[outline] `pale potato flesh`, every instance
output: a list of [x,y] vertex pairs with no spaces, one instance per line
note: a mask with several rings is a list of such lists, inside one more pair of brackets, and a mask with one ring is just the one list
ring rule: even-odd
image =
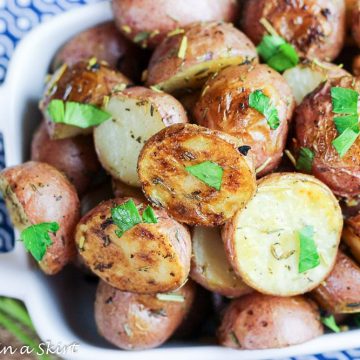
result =
[[193,229],[192,240],[193,251],[191,272],[190,277],[201,285],[211,291],[216,292],[224,296],[233,297],[237,297],[252,292],[252,289],[247,286],[240,277],[235,274],[233,269],[229,263],[226,257],[224,246],[221,237],[220,229],[216,228],[202,227],[198,226]]
[[[226,225],[223,234],[229,256],[233,266],[248,285],[263,293],[282,296],[287,296],[305,293],[315,287],[323,281],[332,268],[334,264],[343,224],[341,210],[336,199],[328,188],[314,177],[295,173],[283,173],[268,176],[258,183],[258,192],[242,211],[237,212],[231,222]],[[314,230],[314,239],[320,259],[320,265],[303,273],[299,273],[299,255],[300,249],[299,232],[306,226],[312,226]]]

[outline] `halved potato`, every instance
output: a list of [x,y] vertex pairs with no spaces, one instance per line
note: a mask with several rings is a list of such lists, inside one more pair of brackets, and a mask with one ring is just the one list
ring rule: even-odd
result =
[[312,339],[323,334],[323,327],[320,321],[320,314],[315,304],[311,301],[301,296],[291,297],[280,297],[268,296],[256,293],[232,301],[226,310],[220,327],[218,331],[218,336],[220,344],[232,348],[253,350],[273,348],[279,348],[302,343]]
[[329,276],[315,289],[311,292],[315,299],[324,309],[337,314],[345,313],[356,313],[360,311],[360,267],[350,258],[341,251],[339,251],[337,257],[335,265]]
[[59,230],[55,234],[50,234],[52,243],[47,249],[43,258],[39,263],[40,268],[48,275],[52,275],[57,273],[68,263],[74,259],[76,252],[74,241],[74,231],[80,217],[80,205],[77,193],[74,187],[62,173],[53,167],[45,163],[35,162],[27,162],[27,163],[4,169],[0,174],[0,189],[6,202],[6,206],[9,211],[11,219],[15,227],[21,231],[30,226],[46,222],[57,222],[59,225]]
[[[75,241],[80,254],[94,273],[112,286],[123,291],[146,293],[166,292],[176,289],[184,283],[190,271],[191,245],[190,234],[186,227],[178,223],[167,215],[164,210],[154,210],[158,223],[139,223],[123,233],[120,238],[115,232],[119,229],[112,219],[112,208],[125,203],[129,198],[118,198],[103,202],[93,209],[82,218],[76,229]],[[147,205],[134,199],[141,216]]]
[[[225,226],[223,230],[223,238],[228,257],[234,269],[248,285],[262,293],[281,296],[288,296],[300,294],[310,291],[321,283],[331,271],[334,264],[342,230],[343,221],[340,207],[337,200],[328,187],[314,177],[297,173],[276,173],[268,176],[259,181],[257,193],[244,209],[238,211],[232,219]],[[299,262],[300,248],[299,233],[306,226],[311,226],[314,231],[313,237],[320,259],[320,265],[299,274]]]
[[342,235],[342,239],[350,249],[351,253],[358,263],[360,263],[360,215],[357,215],[352,217],[345,221],[345,224]]
[[283,75],[292,89],[297,105],[301,103],[305,96],[312,92],[314,90],[323,82],[330,78],[341,78],[339,77],[350,75],[346,70],[339,66],[331,63],[322,62],[318,61],[307,61],[292,68],[285,71]]
[[162,297],[157,294],[137,294],[128,292],[124,292],[112,287],[105,282],[100,281],[96,292],[95,311],[95,320],[99,333],[108,341],[118,347],[128,350],[136,350],[153,348],[159,346],[168,339],[182,322],[189,311],[194,300],[196,289],[195,284],[189,281],[183,286],[167,296]]
[[162,90],[171,93],[178,92],[185,89],[202,87],[208,77],[225,67],[231,65],[237,65],[247,63],[258,63],[258,58],[255,46],[252,43],[243,33],[235,28],[232,24],[220,22],[202,22],[192,24],[186,27],[181,31],[175,35],[166,37],[163,41],[156,49],[151,58],[148,70],[147,85],[153,85]]
[[105,110],[111,114],[114,119],[104,122],[94,130],[95,147],[100,161],[105,169],[115,178],[131,186],[141,186],[138,178],[136,166],[139,154],[145,142],[153,135],[171,124],[187,122],[186,112],[178,101],[170,95],[141,87],[133,87],[111,97]]
[[[244,207],[254,194],[256,187],[255,174],[251,158],[240,153],[237,139],[223,133],[195,125],[187,124],[177,124],[169,127],[154,135],[145,145],[140,154],[138,164],[138,172],[144,194],[154,205],[165,208],[168,213],[180,222],[193,225],[215,226],[223,224],[227,220],[238,210]],[[205,166],[214,167],[222,173],[215,178],[220,181],[220,186],[211,186],[190,173],[186,168],[194,166]],[[204,169],[204,176],[208,175]]]
[[193,229],[192,238],[192,245],[193,251],[190,276],[194,280],[207,289],[213,292],[216,292],[224,296],[231,297],[238,297],[252,292],[252,289],[245,284],[240,277],[235,274],[233,269],[227,259],[223,243],[221,237],[220,228],[216,228],[200,227],[198,226]]

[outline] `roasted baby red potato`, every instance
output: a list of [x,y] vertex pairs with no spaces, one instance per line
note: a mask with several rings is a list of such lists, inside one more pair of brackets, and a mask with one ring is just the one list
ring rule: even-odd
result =
[[[334,113],[333,104],[334,98],[338,95],[332,95],[334,91],[340,88],[353,90],[353,94],[360,93],[360,80],[350,76],[334,79],[330,79],[326,82],[320,85],[315,91],[308,95],[296,110],[295,115],[295,127],[296,145],[297,149],[305,149],[308,154],[305,167],[301,167],[300,170],[308,171],[329,186],[336,195],[347,197],[358,195],[360,190],[360,139],[355,136],[352,142],[341,143],[340,132],[335,122],[337,118],[342,117],[346,119],[346,114]],[[350,128],[347,132],[352,135]],[[357,107],[357,102],[355,98],[355,107]],[[340,140],[334,141],[339,138]]]
[[232,219],[225,224],[222,233],[226,253],[232,267],[245,283],[261,293],[278,296],[291,296],[305,293],[315,288],[328,276],[334,265],[342,231],[343,221],[341,210],[337,200],[328,187],[312,176],[296,173],[274,173],[263,178],[259,181],[257,191],[254,197],[247,203],[246,207],[236,212]]
[[221,325],[218,331],[218,337],[220,344],[232,348],[254,350],[273,348],[280,348],[303,343],[319,336],[323,334],[323,328],[320,319],[320,314],[315,304],[311,301],[301,296],[291,297],[276,297],[255,293],[233,300],[225,311]]
[[312,295],[322,308],[331,312],[339,314],[344,313],[356,313],[360,311],[360,267],[350,258],[340,251],[339,250],[335,265],[332,271],[325,281],[320,284],[316,289],[312,291]]
[[239,209],[243,208],[253,195],[256,189],[255,174],[251,158],[241,153],[238,148],[241,144],[236,139],[224,133],[189,124],[176,124],[164,129],[149,139],[141,151],[138,162],[138,172],[143,191],[148,200],[156,206],[163,208],[178,221],[192,225],[216,226],[225,223]]
[[[48,164],[37,162],[27,162],[23,164],[4,169],[0,174],[0,189],[6,202],[13,224],[18,230],[22,231],[32,226],[47,223],[57,223],[59,227],[58,231],[50,233],[51,244],[47,247],[46,252],[39,263],[40,268],[48,275],[52,275],[57,273],[68,263],[74,259],[76,252],[74,244],[74,231],[80,217],[80,206],[78,196],[74,187],[64,175],[56,169]],[[37,241],[39,241],[40,234],[36,234]]]
[[178,289],[171,293],[163,294],[138,294],[127,292],[123,292],[111,286],[104,281],[100,281],[96,292],[95,311],[95,319],[98,331],[104,338],[116,346],[123,349],[130,350],[137,350],[153,348],[159,346],[167,340],[174,332],[181,323],[189,311],[194,300],[196,287],[192,282],[188,282]]
[[54,71],[66,62],[70,67],[80,61],[87,61],[94,56],[99,62],[104,61],[112,68],[116,68],[128,77],[134,79],[138,76],[140,69],[139,58],[141,54],[137,47],[124,37],[116,28],[114,22],[110,21],[95,26],[79,33],[66,42],[57,52],[53,61],[52,67]]
[[[126,86],[130,84],[130,80],[121,73],[114,70],[106,65],[90,60],[87,62],[83,61],[77,63],[70,67],[66,63],[57,70],[51,78],[46,87],[40,106],[44,116],[49,134],[51,139],[61,139],[71,137],[82,134],[87,134],[92,132],[92,127],[88,127],[84,128],[61,122],[56,122],[51,117],[49,113],[49,105],[52,100],[60,100],[64,102],[73,102],[83,104],[88,104],[100,108],[105,104],[108,96],[115,92],[123,90]],[[76,123],[76,116],[72,113],[71,121]]]
[[[79,253],[93,272],[112,286],[123,291],[145,293],[168,292],[176,289],[184,283],[190,271],[191,243],[189,231],[182,225],[171,218],[162,210],[153,210],[140,201],[127,198],[119,198],[102,202],[83,217],[77,227],[75,239]],[[127,223],[130,218],[133,226],[122,228],[118,226],[120,221]],[[153,221],[143,220],[146,214],[149,218],[149,211]],[[131,211],[124,221],[122,213],[128,213],[129,206]]]
[[244,32],[257,46],[260,43],[263,37],[267,32],[262,19],[266,19],[267,21],[279,35],[294,46],[301,57],[329,61],[334,60],[343,48],[345,37],[345,5],[344,0],[309,0],[299,1],[277,0],[246,0],[242,13],[241,25]]
[[192,255],[191,270],[190,274],[191,278],[205,288],[213,292],[229,297],[239,297],[253,291],[250,287],[246,285],[242,279],[236,275],[227,258],[221,237],[220,228],[201,227],[197,226],[192,230]]
[[112,181],[112,187],[115,197],[129,197],[142,198],[143,194],[140,188],[130,186],[117,179],[113,178]]
[[[206,82],[201,95],[194,109],[194,116],[197,123],[208,128],[223,131],[237,138],[243,146],[249,146],[255,161],[255,168],[262,168],[258,172],[259,177],[275,169],[281,160],[286,143],[289,124],[294,108],[295,102],[289,85],[281,75],[266,65],[257,65],[249,65],[231,66],[221,71]],[[261,112],[257,110],[259,103],[263,99],[269,102],[269,109],[273,112],[270,116],[266,111]]]
[[169,125],[177,123],[184,123],[188,121],[185,110],[182,106],[175,98],[168,94],[141,87],[132,87],[117,94],[113,95],[104,109],[112,116],[112,121],[107,121],[98,126],[94,131],[94,137],[96,150],[100,161],[103,166],[114,178],[118,179],[128,185],[136,187],[140,186],[136,167],[139,154],[144,144],[150,137]]
[[171,93],[180,93],[193,88],[200,88],[210,76],[225,67],[233,65],[257,63],[258,58],[255,46],[252,43],[243,33],[235,28],[232,24],[220,22],[202,22],[192,24],[164,39],[162,43],[157,47],[152,56],[149,64],[146,84],[149,86],[155,86],[159,89]]
[[157,45],[173,30],[181,28],[194,22],[217,21],[234,22],[238,15],[239,7],[236,0],[195,0],[184,0],[180,1],[176,0],[112,0],[112,6],[116,23],[120,31],[127,37],[143,47],[153,48]]
[[360,262],[360,215],[358,214],[356,215],[351,217],[345,221],[345,224],[344,229],[342,235],[342,239],[350,249],[352,255],[356,260],[359,264]]
[[352,20],[351,24],[352,34],[355,41],[358,46],[360,47],[360,2],[359,0],[355,0],[354,3],[352,10]]
[[97,172],[100,170],[100,164],[97,159],[92,137],[90,136],[79,136],[65,139],[55,140],[50,139],[44,121],[37,130],[32,140],[31,149],[31,160],[47,163],[62,171],[74,185],[79,195],[83,195],[87,190]]

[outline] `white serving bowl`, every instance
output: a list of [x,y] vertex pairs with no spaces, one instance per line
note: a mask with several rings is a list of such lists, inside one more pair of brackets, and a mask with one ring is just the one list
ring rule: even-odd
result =
[[[59,275],[51,277],[44,276],[30,261],[21,244],[17,243],[14,250],[6,254],[0,254],[0,295],[18,298],[25,302],[39,335],[45,341],[50,339],[53,345],[60,344],[67,345],[75,342],[79,344],[78,351],[61,356],[66,359],[103,360],[119,359],[160,360],[166,359],[177,360],[208,360],[271,359],[354,348],[360,346],[360,330],[326,335],[301,345],[280,349],[256,351],[241,351],[215,346],[179,343],[172,343],[157,349],[138,352],[127,352],[116,349],[101,339],[96,332],[93,316],[93,307],[95,286],[93,282],[84,280],[84,275],[66,271]],[[60,15],[36,28],[19,45],[11,61],[5,85],[0,88],[0,130],[4,133],[7,166],[22,163],[28,159],[28,151],[32,132],[41,117],[36,106],[41,96],[48,67],[53,56],[60,45],[73,35],[84,29],[112,18],[111,10],[108,2],[102,2],[93,5],[85,6]]]

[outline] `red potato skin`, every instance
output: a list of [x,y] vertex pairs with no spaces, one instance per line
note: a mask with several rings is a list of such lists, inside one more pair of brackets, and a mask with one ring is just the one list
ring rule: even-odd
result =
[[155,0],[112,0],[112,6],[115,18],[115,22],[119,30],[127,37],[132,40],[140,33],[149,33],[145,40],[139,43],[144,47],[154,48],[157,45],[164,39],[168,32],[177,28],[181,28],[194,22],[203,21],[217,21],[234,22],[238,16],[239,7],[236,0],[194,0]]
[[101,280],[96,293],[95,310],[95,319],[99,333],[107,340],[111,343],[120,348],[128,350],[137,350],[153,348],[159,346],[168,339],[182,322],[190,310],[195,297],[196,288],[193,282],[189,281],[174,293],[184,296],[184,302],[174,302],[157,300],[156,294],[145,295],[127,292],[123,292],[114,288]]
[[243,30],[256,45],[260,43],[266,31],[260,21],[263,17],[270,23],[278,34],[293,45],[301,57],[330,61],[334,60],[340,52],[344,44],[346,27],[345,20],[345,5],[344,0],[306,0],[302,1],[272,0],[246,0],[242,13],[243,14],[241,24]]
[[99,61],[105,61],[112,68],[117,69],[130,78],[138,78],[140,70],[139,58],[141,57],[141,53],[138,48],[123,36],[117,29],[114,22],[110,21],[98,25],[81,32],[76,35],[64,44],[62,48],[56,53],[52,66],[53,71],[60,67],[64,62],[71,66],[80,61],[87,61],[94,56]]
[[218,338],[221,345],[228,347],[245,349],[250,350],[256,350],[272,348],[280,348],[302,343],[323,334],[323,328],[320,321],[320,316],[316,308],[315,304],[301,296],[291,297],[281,297],[269,296],[258,293],[254,293],[232,301],[230,305],[226,308],[222,322],[218,332]]
[[351,24],[352,34],[354,39],[357,46],[360,47],[360,0],[355,0],[353,5],[352,12]]
[[[21,165],[8,168],[2,171],[1,176],[6,179],[10,188],[15,193],[17,198],[24,210],[27,220],[24,224],[16,224],[21,230],[28,226],[45,222],[56,222],[61,226],[56,235],[50,234],[53,244],[49,246],[45,255],[39,265],[46,274],[53,275],[59,272],[66,264],[74,259],[76,254],[76,250],[74,240],[74,231],[77,224],[80,219],[80,203],[75,188],[62,173],[48,164],[30,161]],[[6,190],[4,196],[6,199]]]
[[338,135],[333,119],[334,115],[332,111],[331,87],[337,86],[352,89],[360,93],[360,79],[347,76],[337,79],[331,79],[321,85],[312,93],[308,95],[296,110],[295,115],[295,124],[296,148],[305,147],[309,148],[315,153],[312,169],[312,174],[331,188],[336,195],[347,197],[355,196],[359,194],[360,190],[360,138],[357,139],[342,159],[332,145],[332,142]]
[[[254,157],[256,169],[271,158],[269,164],[257,175],[262,176],[275,169],[280,163],[286,143],[289,125],[295,105],[294,97],[288,84],[281,75],[266,65],[253,65],[232,66],[223,70],[216,76],[208,80],[204,87],[203,93],[196,105],[194,111],[194,117],[199,125],[213,129],[222,131],[238,138],[243,144],[251,147],[250,151]],[[256,90],[262,90],[264,94],[268,96],[277,108],[280,121],[280,125],[276,130],[272,130],[263,114],[249,107],[249,95]]]
[[46,128],[46,124],[43,122],[34,135],[31,147],[31,160],[36,161],[43,162],[48,164],[63,172],[74,185],[79,195],[83,195],[88,189],[93,178],[101,167],[96,155],[94,147],[92,136],[79,136],[71,138],[56,140],[50,139]]

